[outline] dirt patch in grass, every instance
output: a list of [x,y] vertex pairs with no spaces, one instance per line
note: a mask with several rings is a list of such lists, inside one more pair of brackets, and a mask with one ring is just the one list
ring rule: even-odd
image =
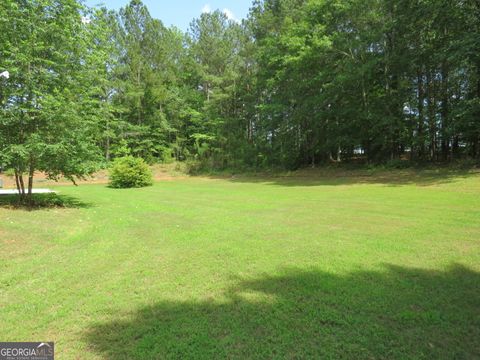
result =
[[[155,165],[151,167],[155,181],[169,181],[181,178],[185,178],[187,176],[175,172],[175,169],[170,165]],[[62,178],[58,181],[48,179],[44,172],[36,172],[34,179],[34,187],[60,185],[72,185],[72,183],[69,179]],[[76,181],[77,184],[107,184],[109,181],[108,170],[101,170],[92,175],[92,176],[85,179]],[[16,187],[14,177],[3,174],[0,174],[0,177],[3,181],[3,187],[7,189]]]

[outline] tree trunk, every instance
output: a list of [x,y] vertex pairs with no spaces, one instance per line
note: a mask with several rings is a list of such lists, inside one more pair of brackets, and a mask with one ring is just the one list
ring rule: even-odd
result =
[[18,193],[20,197],[21,198],[22,198],[23,192],[22,190],[18,172],[15,168],[15,180]]
[[442,91],[441,114],[441,131],[442,141],[441,145],[442,151],[442,160],[447,161],[449,157],[450,147],[450,140],[448,134],[448,126],[449,128],[448,120],[448,116],[449,110],[448,105],[448,71],[447,66],[444,62],[442,65]]
[[427,84],[428,92],[427,96],[428,104],[427,102],[428,108],[429,125],[430,147],[430,160],[435,162],[437,153],[436,146],[436,140],[437,142],[436,135],[437,130],[436,127],[436,112],[435,87],[433,83],[434,81],[431,76],[431,71],[427,71]]
[[107,136],[106,140],[105,157],[105,158],[108,163],[110,160],[110,137]]
[[[477,128],[476,148],[476,154],[473,155],[476,156],[480,161],[480,128]],[[477,100],[480,101],[480,62],[478,62],[477,65]],[[476,123],[479,124],[480,122],[480,111],[478,111],[476,115],[477,116]]]
[[[418,102],[418,119],[417,132],[418,150],[417,148],[418,155],[417,155],[420,160],[424,160],[425,152],[424,126],[424,107],[425,95],[423,83],[423,75],[420,69],[417,74],[417,80]],[[413,148],[412,153],[413,155]]]
[[33,187],[34,167],[34,161],[32,157],[30,160],[28,178],[28,189],[27,200],[29,205],[32,205],[33,203],[33,191],[32,193]]
[[108,163],[110,160],[110,138],[109,134],[110,130],[110,120],[107,114],[106,121],[106,129],[107,135],[105,145],[105,158]]
[[23,174],[17,169],[15,169],[15,179],[17,188],[19,195],[20,201],[23,202],[25,201],[25,188],[23,178]]
[[457,158],[457,157],[459,150],[459,136],[457,135],[455,135],[453,140],[452,147],[452,159]]

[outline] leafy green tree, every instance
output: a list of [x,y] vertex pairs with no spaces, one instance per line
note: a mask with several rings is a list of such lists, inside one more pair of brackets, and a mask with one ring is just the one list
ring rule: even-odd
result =
[[[221,11],[206,13],[193,20],[187,33],[165,26],[151,15],[141,0],[133,0],[117,13],[101,9],[87,9],[75,1],[43,0],[19,1],[5,0],[0,5],[0,75],[0,101],[3,114],[0,135],[3,163],[16,169],[19,189],[25,188],[23,176],[41,169],[51,176],[80,176],[92,170],[95,147],[103,153],[105,162],[126,152],[151,162],[194,159],[209,167],[274,167],[295,168],[329,162],[356,161],[381,162],[410,160],[435,162],[467,157],[480,158],[480,21],[478,1],[466,0],[255,0],[248,18],[240,24],[231,20]],[[83,157],[83,161],[69,165],[74,159]]]
[[98,30],[85,15],[85,9],[74,0],[33,0],[27,1],[2,2],[1,10],[2,27],[11,28],[7,33],[7,39],[2,48],[0,67],[9,71],[10,77],[2,82],[0,137],[2,141],[0,145],[0,162],[10,168],[14,168],[16,183],[22,200],[31,200],[34,171],[42,171],[50,178],[54,179],[63,176],[75,182],[75,177],[83,177],[95,170],[99,152],[94,140],[98,119],[94,110],[98,104],[98,92],[94,85],[101,77],[95,70],[98,65],[97,46],[91,43],[92,33]]
[[128,142],[133,154],[144,158],[149,161],[162,160],[170,155],[169,147],[173,141],[176,130],[175,126],[178,122],[178,72],[180,60],[183,51],[182,44],[183,39],[176,29],[167,29],[161,22],[151,17],[146,6],[140,0],[133,0],[126,7],[121,9],[118,18],[118,29],[116,35],[116,39],[121,48],[119,61],[116,69],[117,87],[113,102],[115,106],[123,109],[123,113],[119,117],[123,122],[123,129],[120,136]]
[[242,72],[245,67],[244,51],[250,40],[246,35],[246,29],[234,21],[228,19],[227,14],[217,10],[211,13],[204,13],[191,23],[188,40],[189,48],[189,56],[193,59],[191,85],[202,95],[196,109],[199,115],[191,124],[189,137],[194,142],[194,152],[199,160],[212,159],[211,163],[220,167],[236,161],[238,147],[231,143],[238,145],[237,139],[244,139],[244,134],[238,134],[238,119],[245,105],[241,98],[244,84]]

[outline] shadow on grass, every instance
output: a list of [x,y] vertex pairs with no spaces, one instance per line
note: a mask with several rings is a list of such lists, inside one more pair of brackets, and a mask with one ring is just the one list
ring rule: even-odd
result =
[[317,169],[305,169],[286,174],[275,174],[261,173],[250,175],[217,176],[213,175],[208,177],[214,179],[227,179],[233,182],[244,183],[263,183],[265,184],[292,187],[299,186],[328,186],[343,185],[366,184],[376,184],[388,186],[401,186],[406,185],[427,186],[438,185],[455,182],[476,175],[480,175],[480,171],[475,169],[452,169],[446,168],[424,169],[384,170],[378,170],[356,169],[352,170],[339,168],[319,168]]
[[323,359],[407,359],[420,358],[443,359],[471,359],[480,357],[480,274],[457,264],[445,272],[430,271],[392,266],[386,266],[383,272],[356,272],[343,276],[317,271],[283,270],[283,275],[249,280],[237,279],[234,287],[227,291],[223,299],[193,302],[162,301],[132,313],[118,314],[107,323],[100,323],[90,328],[85,339],[91,349],[105,359],[221,359],[228,358],[245,359],[300,358]]
[[19,196],[15,195],[0,195],[0,208],[18,209],[25,210],[37,210],[49,208],[87,208],[92,206],[92,204],[84,202],[74,197],[52,193],[50,194],[33,194],[33,200],[32,204],[26,204],[21,202]]

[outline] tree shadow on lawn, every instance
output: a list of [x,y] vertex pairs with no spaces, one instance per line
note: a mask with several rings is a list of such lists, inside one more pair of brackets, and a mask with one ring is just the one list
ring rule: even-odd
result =
[[453,168],[421,169],[389,170],[357,170],[326,168],[320,169],[307,169],[296,171],[290,174],[285,175],[271,174],[264,174],[260,173],[252,176],[242,175],[233,175],[229,177],[223,176],[209,176],[213,179],[228,179],[233,182],[244,183],[265,183],[270,185],[274,185],[290,187],[303,186],[329,186],[363,184],[376,184],[388,186],[401,186],[405,185],[428,186],[445,184],[450,183],[473,176],[480,176],[480,171],[473,169],[457,169]]
[[460,265],[453,266],[445,272],[421,270],[388,265],[383,272],[368,272],[360,271],[341,276],[319,271],[284,270],[282,276],[267,276],[253,280],[236,280],[237,285],[230,289],[223,300],[191,302],[162,301],[153,306],[144,307],[133,313],[120,314],[109,322],[94,325],[88,330],[85,340],[93,351],[106,359],[177,359],[252,358],[379,359],[407,359],[420,358],[443,359],[470,359],[480,357],[480,274]]
[[84,202],[74,197],[66,195],[53,193],[49,194],[33,194],[33,200],[32,204],[28,204],[22,203],[17,195],[0,195],[0,208],[5,208],[17,210],[38,210],[52,208],[88,208],[93,206],[92,204]]

